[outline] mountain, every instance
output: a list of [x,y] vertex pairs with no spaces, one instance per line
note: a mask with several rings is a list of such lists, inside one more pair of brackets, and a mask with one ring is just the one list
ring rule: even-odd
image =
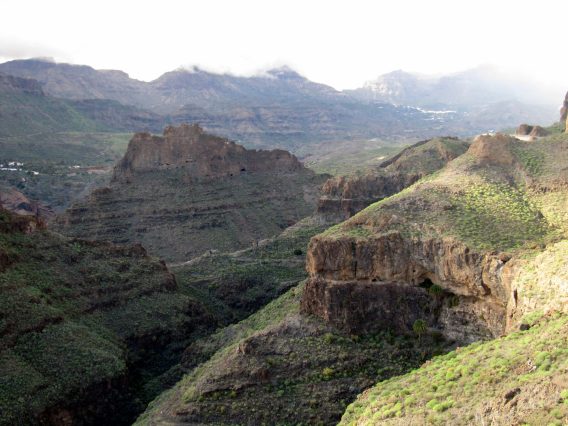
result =
[[123,159],[116,165],[109,187],[97,189],[89,198],[73,205],[59,221],[59,231],[72,236],[120,242],[142,242],[148,249],[170,261],[184,261],[213,248],[228,251],[249,247],[256,241],[276,234],[311,213],[315,208],[319,186],[325,178],[305,168],[293,155],[281,150],[263,151],[249,150],[231,141],[206,133],[197,125],[182,125],[178,127],[166,127],[163,136],[153,136],[148,133],[138,133],[131,140]]
[[[424,419],[440,424],[471,424],[472,419],[498,419],[502,424],[559,422],[566,418],[565,346],[567,321],[566,208],[568,175],[565,169],[568,138],[561,133],[526,143],[506,135],[479,136],[467,150],[439,170],[400,192],[375,203],[345,221],[310,239],[307,256],[308,280],[238,324],[230,326],[187,347],[183,363],[188,373],[174,388],[154,401],[135,425],[214,423],[219,424],[257,424],[272,421],[335,424],[343,414],[342,424],[421,424]],[[404,165],[407,151],[388,163]],[[348,400],[360,393],[358,399],[345,410]],[[379,384],[361,393],[373,380]]]
[[347,92],[359,98],[370,100],[425,107],[451,106],[455,108],[476,106],[498,102],[514,100],[528,104],[556,104],[549,93],[537,87],[531,82],[523,82],[518,79],[514,79],[492,66],[485,65],[452,74],[439,76],[422,75],[398,70],[380,76],[375,80],[366,82],[362,88]]
[[34,79],[42,83],[44,91],[53,97],[76,100],[93,99],[107,99],[114,100],[126,105],[140,105],[144,103],[146,98],[144,90],[146,86],[144,82],[132,79],[124,72],[113,70],[96,70],[89,66],[58,63],[41,59],[30,59],[28,60],[15,60],[0,64],[0,72],[24,78]]
[[4,139],[43,133],[54,133],[68,131],[123,131],[135,128],[142,129],[154,129],[162,124],[164,119],[156,114],[151,113],[132,106],[123,105],[117,102],[103,99],[77,100],[70,100],[54,97],[45,93],[45,86],[36,80],[28,78],[16,77],[0,73],[0,139]]
[[[556,106],[555,99],[551,94],[532,83],[514,79],[491,66],[481,66],[469,70],[437,77],[410,73],[400,70],[379,76],[376,80],[366,82],[362,88],[346,92],[359,99],[370,102],[387,102],[399,105],[407,105],[429,110],[455,110],[468,113],[464,118],[472,123],[485,123],[487,129],[501,129],[504,123],[514,119],[518,122],[543,122],[549,124],[554,120]],[[494,123],[489,122],[492,116]]]
[[[437,79],[424,79],[399,71],[386,76],[358,90],[341,92],[322,84],[314,83],[287,67],[270,70],[261,75],[248,77],[211,73],[198,68],[171,71],[150,82],[140,82],[119,71],[97,70],[90,67],[33,60],[18,60],[0,64],[0,72],[39,81],[49,96],[77,101],[94,100],[110,100],[139,109],[129,114],[140,118],[131,121],[120,119],[120,129],[135,131],[143,129],[154,130],[160,115],[165,123],[199,122],[209,131],[251,145],[292,149],[317,142],[379,138],[388,140],[433,137],[441,134],[470,135],[489,130],[515,126],[520,122],[551,122],[556,115],[555,106],[544,107],[527,102],[529,97],[520,98],[511,96],[511,84],[483,68]],[[110,114],[105,114],[106,123],[117,128],[117,123],[109,122]],[[511,108],[511,102],[522,102]],[[94,112],[91,118],[102,118]]]

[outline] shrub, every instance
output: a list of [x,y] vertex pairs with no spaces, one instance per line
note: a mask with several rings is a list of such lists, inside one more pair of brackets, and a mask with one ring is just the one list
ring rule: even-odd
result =
[[428,288],[428,293],[433,296],[438,296],[442,294],[443,292],[443,291],[442,287],[436,284],[434,284]]
[[420,338],[427,330],[427,326],[426,322],[422,319],[417,319],[413,324],[412,328],[414,332]]
[[322,374],[322,378],[325,380],[329,380],[333,377],[334,373],[334,370],[331,368],[327,367],[323,369]]

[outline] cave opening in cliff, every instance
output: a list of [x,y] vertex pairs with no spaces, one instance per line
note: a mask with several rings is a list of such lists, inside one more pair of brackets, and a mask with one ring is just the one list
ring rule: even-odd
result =
[[433,282],[428,278],[425,278],[420,284],[419,282],[419,287],[423,288],[428,289],[433,286]]

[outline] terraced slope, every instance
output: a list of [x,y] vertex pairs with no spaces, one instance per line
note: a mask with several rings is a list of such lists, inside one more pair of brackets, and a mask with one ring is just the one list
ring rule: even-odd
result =
[[162,372],[178,359],[179,350],[174,346],[214,325],[208,313],[195,299],[179,293],[175,279],[163,264],[147,256],[142,246],[116,246],[111,244],[69,239],[39,228],[32,218],[13,215],[0,211],[0,424],[66,424],[127,423],[160,388],[159,384],[151,384],[148,378]]
[[181,261],[189,259],[211,249],[217,249],[227,252],[249,247],[260,239],[275,235],[302,218],[311,214],[315,207],[319,186],[325,178],[308,170],[293,156],[285,151],[251,151],[225,139],[206,134],[197,126],[168,127],[162,137],[139,133],[132,139],[123,160],[116,166],[110,187],[95,191],[86,201],[75,204],[60,221],[60,230],[68,235],[118,242],[140,242],[152,252],[171,261]]

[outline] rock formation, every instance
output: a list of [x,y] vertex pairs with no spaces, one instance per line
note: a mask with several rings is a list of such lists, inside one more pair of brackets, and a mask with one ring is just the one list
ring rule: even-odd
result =
[[[499,336],[518,322],[522,312],[535,303],[519,282],[518,272],[525,262],[511,254],[530,241],[538,241],[551,233],[554,226],[564,227],[562,214],[536,210],[536,206],[522,190],[528,185],[536,189],[546,184],[551,197],[562,201],[568,177],[554,173],[566,159],[565,142],[524,143],[506,135],[478,136],[462,160],[454,162],[433,179],[416,185],[398,196],[373,205],[347,221],[312,239],[308,248],[307,267],[310,276],[302,302],[302,311],[315,315],[348,332],[366,332],[388,328],[398,331],[409,330],[415,319],[423,319],[452,339],[463,342]],[[541,156],[535,152],[546,152],[550,177],[545,173],[535,174],[531,166],[525,168],[527,155]],[[429,299],[427,290],[435,285],[439,291]]]
[[515,134],[519,136],[530,136],[535,138],[538,137],[543,137],[548,135],[549,133],[547,130],[540,126],[536,125],[521,124],[516,130]]
[[37,202],[32,202],[22,193],[12,188],[2,189],[0,187],[0,209],[5,209],[15,214],[27,216],[33,216],[37,219],[46,222],[53,218],[55,216],[55,212],[49,207]]
[[211,249],[231,251],[251,246],[255,241],[277,234],[300,219],[311,214],[315,208],[320,186],[325,177],[316,175],[301,164],[293,155],[281,150],[265,151],[247,150],[241,146],[222,138],[205,133],[198,125],[166,128],[163,136],[153,136],[147,133],[136,134],[130,142],[125,157],[116,165],[110,187],[95,190],[88,199],[73,206],[58,221],[58,227],[62,232],[73,236],[118,242],[142,242],[151,252],[172,261],[186,260]]
[[292,173],[300,171],[303,167],[296,157],[286,151],[280,150],[265,151],[261,150],[247,150],[242,146],[226,139],[205,133],[199,125],[189,125],[183,124],[179,127],[169,126],[164,131],[163,136],[154,136],[148,133],[138,133],[134,135],[123,158],[114,169],[114,180],[122,180],[127,179],[133,175],[139,173],[179,169],[183,171],[185,177],[191,179],[199,179],[231,177],[243,173]]
[[411,185],[423,177],[443,167],[449,162],[466,151],[468,144],[455,138],[436,138],[419,142],[405,149],[392,158],[382,163],[376,171],[360,176],[340,176],[329,179],[322,187],[322,195],[318,203],[317,213],[331,222],[343,221],[373,203],[394,194]]

